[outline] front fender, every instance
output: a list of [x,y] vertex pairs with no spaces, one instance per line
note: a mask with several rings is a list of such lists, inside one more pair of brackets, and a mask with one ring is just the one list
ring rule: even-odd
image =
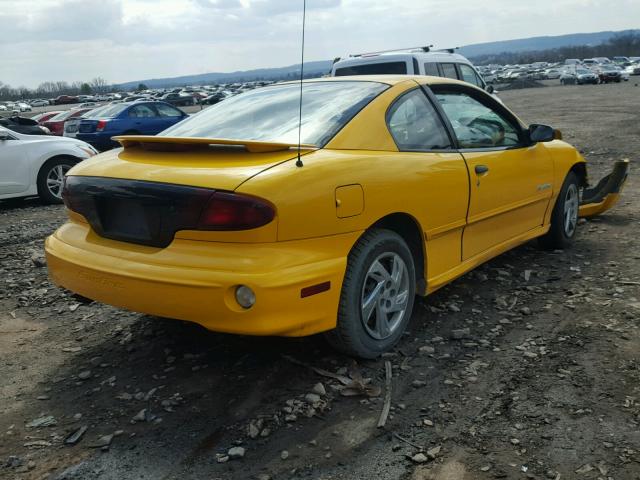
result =
[[81,149],[66,146],[62,147],[58,146],[52,149],[48,148],[41,148],[39,152],[38,151],[37,161],[32,163],[32,175],[36,176],[44,164],[46,162],[52,158],[64,156],[65,157],[72,157],[76,159],[78,163],[89,158],[89,155]]

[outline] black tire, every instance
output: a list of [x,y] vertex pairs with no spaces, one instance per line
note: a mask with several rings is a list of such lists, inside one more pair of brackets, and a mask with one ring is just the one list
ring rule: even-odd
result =
[[[551,215],[551,225],[548,233],[539,238],[539,243],[542,248],[547,249],[565,249],[571,246],[575,237],[577,230],[579,203],[579,183],[578,178],[574,172],[569,172],[564,182]],[[565,206],[570,202],[570,212],[565,212]],[[571,217],[571,226],[567,222],[567,216]]]
[[[53,204],[57,204],[62,203],[62,180],[67,171],[77,163],[77,160],[70,157],[56,157],[49,160],[43,164],[38,173],[37,182],[38,195],[44,203]],[[55,184],[53,182],[54,178],[59,179]],[[63,177],[59,178],[61,172]]]
[[[346,272],[342,287],[336,328],[325,335],[330,344],[338,350],[352,356],[368,359],[372,359],[391,349],[400,339],[410,320],[415,297],[415,269],[413,256],[405,241],[393,231],[382,229],[372,229],[362,236],[349,254]],[[382,265],[388,274],[392,270],[400,258],[405,266],[396,283],[391,277],[376,284],[375,276],[378,270],[372,272],[373,264]],[[367,295],[374,306],[369,311],[367,322],[363,320],[363,302]],[[393,304],[391,297],[399,305],[404,306],[402,311],[386,312],[385,308],[391,308]],[[387,337],[376,339],[372,330],[382,330]],[[384,316],[385,320],[380,323],[379,316]],[[370,290],[372,283],[377,286]],[[392,265],[391,270],[384,265]]]

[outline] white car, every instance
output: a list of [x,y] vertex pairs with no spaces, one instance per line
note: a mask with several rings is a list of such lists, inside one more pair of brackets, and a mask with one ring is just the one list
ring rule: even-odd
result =
[[49,104],[50,103],[46,100],[35,100],[31,102],[31,106],[34,107],[39,107],[48,106]]
[[23,112],[32,111],[32,107],[28,104],[23,102],[20,102],[16,104],[16,108],[21,112]]
[[635,63],[637,64],[632,64],[628,66],[627,66],[625,70],[627,74],[632,75],[640,75],[640,63]]
[[72,138],[38,135],[25,135],[0,127],[0,199],[23,197],[38,195],[46,203],[61,203],[64,176],[70,168],[81,161],[98,154],[96,150],[87,143]]

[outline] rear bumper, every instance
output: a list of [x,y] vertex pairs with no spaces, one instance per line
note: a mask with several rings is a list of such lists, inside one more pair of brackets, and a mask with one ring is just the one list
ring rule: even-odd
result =
[[76,132],[75,137],[76,138],[90,144],[94,147],[99,150],[108,149],[118,145],[117,143],[111,140],[112,134],[94,133],[84,133]]
[[[335,328],[340,293],[348,252],[359,236],[358,232],[316,239],[259,244],[204,242],[177,239],[165,250],[103,239],[91,231],[87,225],[69,222],[47,239],[45,246],[50,276],[56,284],[94,300],[146,314],[195,322],[213,331],[254,335],[304,336]],[[246,311],[236,303],[234,293],[237,285],[248,285],[256,294],[256,304]],[[301,289],[329,281],[330,290],[301,299]]]
[[613,171],[601,179],[597,185],[584,191],[581,204],[579,210],[579,216],[587,218],[595,216],[605,212],[617,204],[620,195],[628,176],[629,160],[623,160],[615,163]]

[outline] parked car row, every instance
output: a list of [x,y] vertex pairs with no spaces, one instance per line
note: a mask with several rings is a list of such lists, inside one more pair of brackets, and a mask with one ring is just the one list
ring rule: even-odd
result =
[[478,66],[477,69],[487,83],[508,83],[520,80],[559,80],[561,84],[591,84],[627,81],[631,75],[640,75],[640,57],[613,57],[613,60],[602,57],[587,59],[567,59],[561,63],[538,62],[525,65],[495,65]]
[[28,112],[32,111],[32,107],[30,104],[23,102],[5,102],[0,104],[0,111],[19,112]]
[[156,101],[142,101],[138,100],[133,102],[116,103],[90,108],[74,108],[63,111],[55,111],[38,114],[32,118],[21,117],[16,115],[8,118],[0,118],[0,126],[16,132],[31,135],[45,135],[62,136],[77,138],[90,144],[96,149],[106,150],[118,145],[110,139],[114,136],[123,134],[132,135],[154,135],[186,118],[187,114],[178,108],[166,102]]
[[136,101],[114,104],[97,108],[82,117],[77,124],[69,126],[69,135],[75,135],[75,138],[85,141],[99,150],[107,150],[118,145],[110,138],[119,135],[155,135],[173,125],[185,119],[188,115],[181,110],[165,102],[155,101]]

